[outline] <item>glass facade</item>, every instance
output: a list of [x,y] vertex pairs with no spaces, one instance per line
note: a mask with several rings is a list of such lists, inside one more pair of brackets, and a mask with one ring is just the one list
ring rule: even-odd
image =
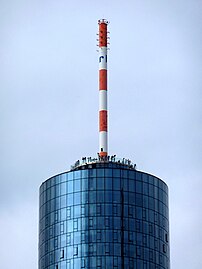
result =
[[40,187],[39,248],[39,269],[78,269],[82,268],[93,269],[99,268],[106,269],[112,268],[119,269],[170,269],[169,246],[168,187],[162,180],[152,175],[135,170],[117,163],[107,162],[100,162],[92,164],[84,165],[68,172],[57,175],[45,181]]

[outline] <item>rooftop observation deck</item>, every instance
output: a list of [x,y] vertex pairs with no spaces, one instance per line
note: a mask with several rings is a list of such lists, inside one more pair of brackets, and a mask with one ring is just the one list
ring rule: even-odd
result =
[[114,167],[121,168],[125,168],[129,169],[136,170],[136,164],[134,164],[131,160],[124,158],[117,158],[116,155],[114,155],[102,157],[98,155],[98,157],[97,158],[87,157],[83,157],[79,160],[76,161],[70,168],[70,170],[78,170],[90,168],[110,166],[112,165]]

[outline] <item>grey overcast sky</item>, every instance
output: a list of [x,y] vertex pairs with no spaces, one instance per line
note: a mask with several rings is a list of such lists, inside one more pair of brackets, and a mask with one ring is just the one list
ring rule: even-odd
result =
[[105,18],[110,21],[109,83],[109,153],[128,158],[137,164],[137,169],[159,176],[168,183],[170,194],[171,264],[173,269],[202,269],[202,216],[201,212],[202,202],[201,190],[202,186],[202,104],[202,0],[196,0],[104,0],[100,1],[64,0],[0,0],[0,7],[0,140],[0,168],[1,172],[0,189],[0,245],[1,269],[37,269],[38,219],[38,189],[42,181],[58,173],[69,170],[71,164],[83,156],[96,156],[98,149],[98,56],[96,48],[97,19]]

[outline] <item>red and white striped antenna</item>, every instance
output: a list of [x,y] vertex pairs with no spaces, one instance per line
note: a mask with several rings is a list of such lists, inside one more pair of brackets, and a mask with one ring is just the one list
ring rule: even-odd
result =
[[98,20],[99,30],[98,37],[99,35],[98,43],[99,41],[99,95],[99,155],[100,157],[104,157],[108,156],[108,122],[107,101],[107,51],[108,39],[107,35],[108,33],[107,31],[108,21],[104,19],[100,19],[102,20]]

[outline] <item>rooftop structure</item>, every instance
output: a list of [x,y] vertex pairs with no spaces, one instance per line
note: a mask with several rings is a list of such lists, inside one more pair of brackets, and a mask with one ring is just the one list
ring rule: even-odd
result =
[[103,19],[98,21],[99,34],[99,150],[96,158],[88,157],[83,157],[72,165],[69,171],[53,176],[42,183],[40,187],[39,231],[39,269],[135,269],[169,269],[170,265],[168,187],[160,178],[144,172],[138,171],[135,164],[127,158],[119,158],[115,155],[109,155],[107,136],[108,129],[107,106],[107,32],[108,21]]

